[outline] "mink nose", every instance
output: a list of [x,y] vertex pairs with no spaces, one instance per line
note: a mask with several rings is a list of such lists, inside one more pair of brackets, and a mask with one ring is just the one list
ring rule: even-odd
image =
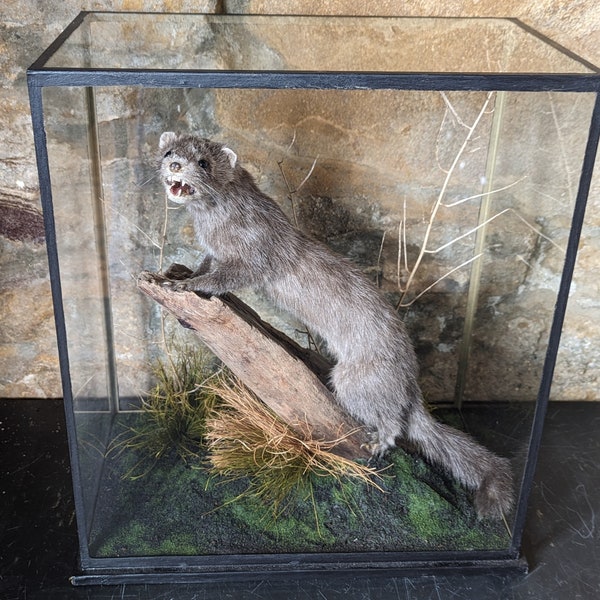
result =
[[171,162],[169,166],[170,170],[174,172],[176,172],[180,171],[182,167],[180,163],[176,162]]

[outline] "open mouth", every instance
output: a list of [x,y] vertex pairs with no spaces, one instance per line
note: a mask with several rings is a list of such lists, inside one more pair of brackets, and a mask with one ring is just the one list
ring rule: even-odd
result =
[[166,182],[169,187],[169,191],[170,195],[174,197],[179,198],[190,196],[196,193],[195,188],[190,185],[179,177],[175,176],[171,176],[166,179]]

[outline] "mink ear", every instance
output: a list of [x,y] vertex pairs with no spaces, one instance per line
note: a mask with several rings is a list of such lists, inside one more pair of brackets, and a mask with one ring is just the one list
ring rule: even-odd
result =
[[159,149],[162,150],[171,145],[175,141],[177,137],[176,133],[172,132],[165,132],[161,134],[159,142]]
[[232,150],[227,147],[223,147],[222,150],[227,156],[231,165],[232,168],[234,168],[236,164],[237,160],[237,156]]

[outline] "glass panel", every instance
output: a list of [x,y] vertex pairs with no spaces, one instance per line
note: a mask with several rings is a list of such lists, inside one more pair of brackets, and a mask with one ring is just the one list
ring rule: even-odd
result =
[[487,197],[486,216],[487,224],[481,231],[483,238],[480,291],[474,316],[465,394],[465,400],[534,400],[538,391],[554,307],[564,261],[572,213],[575,202],[587,136],[587,127],[594,100],[593,94],[542,93],[532,96],[525,93],[508,93],[502,106],[493,166],[486,186],[493,192]]
[[97,157],[91,153],[87,95],[89,90],[81,88],[44,88],[45,120],[51,176],[54,212],[71,372],[72,392],[76,408],[109,411],[114,399],[110,359],[110,301],[106,287],[108,275],[103,246],[104,228],[102,204],[95,185],[95,172],[98,167]]
[[105,454],[111,439],[113,418],[118,398],[112,338],[112,324],[106,255],[104,211],[99,190],[99,164],[90,119],[93,114],[92,90],[88,88],[44,88],[43,94],[48,156],[51,176],[54,214],[66,331],[72,396],[76,422],[76,435],[85,514],[85,528],[89,530],[100,483]]
[[153,371],[158,357],[163,358],[182,334],[181,327],[172,319],[165,319],[158,305],[139,292],[135,278],[144,270],[161,271],[175,262],[194,268],[199,265],[200,250],[194,246],[186,211],[167,202],[157,178],[157,141],[166,119],[177,118],[167,107],[183,107],[204,95],[197,91],[192,94],[187,90],[123,89],[97,88],[95,92],[99,147],[103,178],[102,199],[106,222],[107,257],[110,274],[110,285],[116,366],[119,383],[120,409],[133,408],[154,384]]
[[511,20],[498,19],[338,17],[279,17],[252,15],[244,16],[111,13],[86,15],[83,22],[44,66],[55,68],[152,69],[189,69],[291,71],[352,71],[530,73],[590,73],[586,65]]
[[[449,532],[424,527],[440,518],[435,508],[414,505],[410,524],[387,521],[385,503],[373,503],[390,533],[373,548],[373,528],[359,518],[346,518],[344,542],[313,532],[287,546],[278,539],[283,530],[264,522],[258,530],[249,528],[254,513],[229,501],[243,490],[213,483],[199,463],[193,470],[169,453],[140,479],[130,479],[141,456],[137,450],[119,446],[130,428],[148,416],[136,410],[154,383],[153,364],[170,353],[176,339],[194,339],[173,320],[163,322],[159,308],[136,289],[135,280],[140,271],[163,269],[173,261],[196,267],[201,258],[186,211],[167,205],[156,172],[156,147],[164,130],[194,131],[229,144],[266,193],[272,196],[302,229],[355,260],[400,310],[415,342],[421,368],[421,383],[428,402],[453,401],[458,387],[466,400],[527,400],[508,405],[501,423],[490,413],[466,407],[463,417],[469,431],[493,450],[511,458],[519,481],[556,289],[593,99],[592,95],[305,90],[214,90],[127,88],[45,89],[46,121],[68,339],[92,556],[126,556],[344,550],[461,550],[506,548],[510,542],[503,524],[475,523],[468,501],[447,480],[434,480],[424,462],[409,463],[416,481],[457,499]],[[301,328],[254,294],[242,296],[267,318],[305,343]],[[318,505],[328,519],[343,520],[327,500]],[[436,416],[461,426],[459,415],[439,409]],[[302,523],[304,532],[315,528],[313,509]],[[233,530],[223,533],[220,517],[227,519]],[[283,519],[280,527],[299,526]]]

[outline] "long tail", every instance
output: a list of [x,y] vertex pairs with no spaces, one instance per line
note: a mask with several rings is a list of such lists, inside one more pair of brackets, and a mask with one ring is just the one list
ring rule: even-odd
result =
[[468,435],[447,425],[437,422],[424,407],[417,405],[411,413],[408,425],[407,439],[412,442],[428,461],[441,465],[461,483],[475,492],[474,503],[479,518],[486,517],[500,518],[508,513],[513,503],[513,482],[511,469],[509,460],[498,456],[476,442]]

